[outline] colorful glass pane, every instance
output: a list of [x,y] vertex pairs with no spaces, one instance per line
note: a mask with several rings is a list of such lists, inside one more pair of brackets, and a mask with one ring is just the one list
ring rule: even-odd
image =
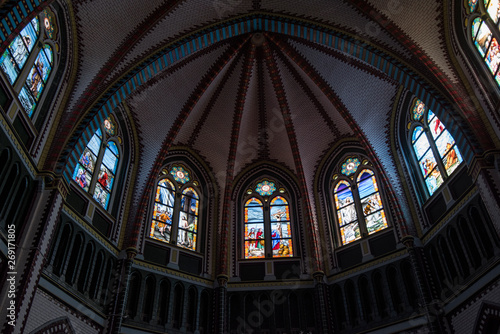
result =
[[185,212],[180,212],[179,218],[178,231],[177,244],[178,246],[192,250],[196,250],[197,223],[198,219],[196,215],[188,214]]
[[102,162],[112,174],[115,174],[116,168],[118,163],[118,159],[116,155],[109,149],[109,143],[108,146],[105,150],[105,151]]
[[87,146],[82,154],[79,160],[80,164],[93,174],[95,166],[95,165],[97,158],[89,149]]
[[265,242],[264,237],[265,239],[264,231],[265,231],[263,222],[256,224],[245,224],[245,258],[263,258],[265,250]]
[[30,118],[31,116],[32,118],[33,112],[36,106],[36,102],[34,98],[27,88],[26,86],[23,86],[20,92],[18,97],[21,104],[23,108]]
[[436,166],[434,170],[428,174],[428,176],[425,180],[428,189],[430,194],[432,195],[439,186],[443,183],[443,179],[438,167]]
[[347,176],[348,176],[356,172],[357,169],[360,164],[360,161],[356,158],[348,158],[342,165],[341,169],[341,173]]
[[425,105],[421,100],[417,100],[413,109],[413,116],[414,120],[419,120],[422,116],[425,110]]
[[500,16],[500,5],[499,0],[484,0],[484,4],[487,11],[491,19],[492,19],[494,23],[498,23],[498,20]]
[[183,184],[184,184],[190,181],[190,179],[189,172],[184,169],[183,167],[173,167],[171,171],[170,170],[170,174],[174,177],[175,181],[179,182]]
[[246,206],[245,209],[245,222],[248,223],[260,222],[264,221],[263,207],[251,206]]
[[101,145],[101,141],[100,134],[102,133],[98,129],[89,142],[87,146],[96,156],[99,154],[100,147]]
[[109,202],[110,195],[98,182],[95,187],[94,194],[94,198],[100,205],[104,207],[106,210]]
[[350,184],[346,181],[341,180],[337,185],[335,189],[335,196],[336,208],[338,209],[347,205],[354,203],[352,192],[350,188]]
[[358,187],[360,198],[363,198],[379,190],[378,189],[375,179],[375,177],[373,177],[373,172],[369,170],[365,170],[359,175],[358,180]]
[[426,135],[425,134],[422,127],[416,127],[414,130],[412,144],[418,160],[420,160],[423,155],[427,152],[429,151],[430,145]]
[[55,27],[55,20],[52,13],[48,10],[46,8],[43,12],[43,19],[45,31],[47,35],[49,38],[53,38],[54,37]]
[[469,7],[470,11],[471,12],[475,11],[476,8],[478,3],[478,0],[468,0]]
[[499,45],[497,39],[493,37],[489,48],[486,56],[485,61],[492,74],[495,74],[497,70],[500,63],[500,52]]
[[481,55],[481,57],[485,55],[487,51],[492,37],[492,33],[488,27],[480,18],[476,18],[473,22],[472,31],[474,42],[477,48]]
[[275,184],[272,182],[268,181],[264,181],[262,182],[257,184],[255,191],[258,193],[262,196],[268,196],[272,194],[276,189]]
[[26,80],[26,84],[29,88],[31,93],[34,97],[36,101],[38,101],[44,86],[43,87],[42,77],[39,72],[37,68],[40,64],[35,63],[32,68]]
[[382,202],[380,196],[378,192],[376,193],[366,197],[361,200],[362,209],[365,216],[366,216],[379,210],[382,209]]
[[174,206],[174,193],[172,189],[173,188],[169,188],[162,186],[165,185],[169,186],[171,185],[167,184],[171,182],[165,183],[165,180],[161,180],[158,187],[157,188],[156,197],[156,201],[169,206],[172,207]]
[[150,233],[150,237],[164,242],[170,242],[171,226],[172,225],[168,224],[162,223],[158,221],[152,220],[152,223]]
[[112,172],[107,168],[103,165],[101,165],[101,167],[97,181],[101,186],[109,191],[111,191],[114,179],[114,176]]
[[435,140],[440,134],[441,134],[444,129],[444,126],[438,118],[433,112],[429,110],[428,114],[428,118],[429,128],[432,135]]
[[26,47],[35,41],[31,41],[29,36],[22,36],[18,35],[9,46],[9,50],[19,69],[22,69],[27,59],[29,52]]
[[346,244],[361,238],[361,234],[360,232],[359,225],[357,222],[345,226],[340,229],[341,232],[342,244]]
[[76,167],[73,174],[73,178],[78,185],[86,191],[90,190],[89,189],[90,184],[91,180],[91,174],[86,171],[80,164],[76,164]]
[[7,76],[8,80],[13,85],[17,78],[19,73],[19,69],[17,68],[16,64],[9,51],[7,50],[6,50],[0,59],[0,66],[2,70]]
[[388,226],[384,211],[382,210],[381,210],[373,214],[366,216],[365,218],[367,230],[369,234],[376,232],[387,227]]
[[106,132],[109,136],[113,136],[116,134],[115,125],[111,117],[109,117],[105,119],[103,123]]
[[274,239],[272,240],[273,244],[272,251],[273,253],[273,257],[292,257],[293,255],[292,240],[290,239]]
[[440,155],[441,159],[446,154],[449,149],[455,144],[455,142],[453,138],[449,132],[445,129],[442,133],[440,137],[436,140],[436,146]]
[[456,168],[460,165],[463,160],[461,155],[456,145],[455,145],[451,147],[446,156],[443,160],[443,163],[448,174],[449,175],[451,175]]
[[423,172],[424,177],[427,177],[433,170],[437,165],[434,155],[430,149],[424,156],[419,163],[421,168],[422,174]]
[[353,222],[357,221],[357,214],[356,209],[354,204],[351,204],[339,210],[338,211],[338,217],[339,225],[342,226],[347,225]]
[[170,189],[175,189],[175,188],[171,181],[167,179],[163,179],[158,182],[158,184],[159,186],[164,187]]

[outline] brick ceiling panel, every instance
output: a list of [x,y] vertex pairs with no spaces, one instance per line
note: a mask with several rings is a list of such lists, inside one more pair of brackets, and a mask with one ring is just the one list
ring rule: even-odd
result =
[[77,33],[79,40],[80,65],[79,70],[80,75],[69,107],[72,108],[76,99],[78,99],[99,71],[109,58],[116,50],[119,45],[126,39],[127,35],[156,8],[164,2],[160,0],[141,1],[127,0],[97,0],[95,1],[83,1],[75,5],[75,15],[77,18]]
[[[392,82],[380,78],[340,60],[298,43],[293,43],[294,47],[313,64],[322,64],[315,68],[327,82],[345,106],[353,119],[363,132],[363,136],[368,142],[374,151],[398,197],[402,199],[404,198],[401,182],[394,163],[394,158],[391,152],[389,133],[390,123],[390,117],[397,88]],[[405,216],[410,217],[407,205],[402,205]]]
[[265,107],[266,105],[266,118],[269,153],[269,158],[284,164],[286,167],[295,172],[296,170],[293,155],[282,114],[280,110],[279,103],[272,84],[267,67],[264,67]]
[[292,15],[299,13],[301,17],[308,18],[315,22],[321,21],[332,26],[337,26],[344,29],[348,29],[349,32],[369,42],[374,41],[388,47],[396,53],[409,58],[409,53],[391,36],[386,32],[379,29],[375,29],[373,25],[367,23],[366,18],[352,6],[345,1],[339,1],[323,0],[317,1],[313,4],[309,1],[282,1],[274,0],[272,1],[262,1],[262,9],[277,12],[283,12]]
[[242,69],[242,61],[240,61],[233,72],[228,79],[221,94],[215,103],[202,128],[201,128],[193,145],[194,149],[200,152],[212,168],[215,177],[220,189],[224,189],[226,177],[226,172],[228,160],[235,105]]
[[454,83],[458,82],[458,79],[451,68],[444,41],[444,28],[442,25],[442,2],[430,0],[396,2],[397,6],[389,6],[387,1],[383,0],[369,0],[368,2],[380,12],[384,13],[386,17],[392,21],[418,45],[423,51],[424,49],[427,54]]
[[[138,93],[130,97],[129,104],[133,111],[139,133],[141,149],[141,154],[139,159],[137,184],[140,188],[145,184],[163,144],[165,139],[177,117],[188,100],[191,94],[200,80],[200,74],[203,68],[206,68],[206,62],[213,62],[224,52],[225,48],[219,48],[201,58],[196,59],[184,66],[181,71],[177,71],[169,75],[150,86],[142,88]],[[137,197],[143,192],[137,192]]]
[[113,71],[109,79],[114,77],[119,74],[131,64],[137,61],[146,54],[163,46],[166,42],[182,35],[187,32],[207,24],[214,23],[230,15],[234,15],[240,12],[247,12],[251,7],[251,2],[247,1],[241,2],[235,6],[226,6],[222,7],[215,1],[195,0],[197,1],[187,1],[183,2],[169,15],[164,18],[156,25],[151,30],[144,38],[137,43],[124,59]]

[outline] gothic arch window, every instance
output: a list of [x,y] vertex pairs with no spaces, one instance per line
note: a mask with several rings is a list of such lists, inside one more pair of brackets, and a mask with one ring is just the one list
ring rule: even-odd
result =
[[500,0],[468,0],[467,12],[470,14],[467,18],[469,22],[469,37],[475,47],[476,53],[485,65],[485,68],[495,80],[498,86],[500,84],[500,73],[499,69],[500,59],[500,50],[498,42],[500,38],[499,22],[500,14]]
[[180,247],[195,251],[197,250],[198,242],[201,193],[198,182],[191,176],[192,174],[188,168],[180,164],[176,164],[168,168],[163,169],[157,183],[153,206],[150,231],[149,237],[167,243],[175,244]]
[[90,194],[103,208],[107,210],[112,197],[115,180],[119,168],[121,145],[122,140],[118,133],[118,129],[114,118],[111,114],[95,132],[80,157],[75,167],[73,174],[73,179],[82,189]]
[[409,131],[409,141],[412,147],[411,151],[418,166],[420,179],[431,197],[435,192],[456,169],[462,163],[463,159],[453,137],[437,117],[421,100],[415,99],[410,111],[408,127]]
[[358,156],[352,156],[342,160],[338,173],[333,176],[333,187],[332,192],[335,205],[337,225],[342,245],[347,244],[379,231],[388,227],[388,223],[383,206],[382,196],[381,196],[375,172],[369,164],[368,160],[363,160]]
[[294,251],[292,237],[292,220],[290,206],[292,205],[288,197],[286,189],[273,180],[266,179],[256,183],[246,191],[246,194],[243,199],[244,245],[244,259],[251,259],[271,257],[273,258],[294,256]]
[[51,74],[57,62],[57,54],[55,51],[57,48],[57,26],[55,16],[51,10],[47,8],[39,15],[31,20],[12,41],[0,58],[0,67],[6,79],[12,86],[12,92],[17,96],[17,100],[21,109],[33,120],[36,116],[36,108],[41,103],[43,96],[42,94],[49,83]]

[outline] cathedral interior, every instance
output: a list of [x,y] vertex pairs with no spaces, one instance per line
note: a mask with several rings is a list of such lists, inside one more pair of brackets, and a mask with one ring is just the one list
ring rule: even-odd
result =
[[228,333],[300,334],[319,333],[500,333],[500,0],[312,0],[308,1],[246,0],[4,0],[0,4],[0,312],[3,333],[128,333]]

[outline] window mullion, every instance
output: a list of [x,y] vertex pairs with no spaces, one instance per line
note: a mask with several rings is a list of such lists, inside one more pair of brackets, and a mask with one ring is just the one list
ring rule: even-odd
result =
[[[175,190],[174,203],[172,219],[172,223],[170,239],[170,243],[177,245],[178,230],[178,226],[180,211],[181,196],[182,196],[181,192],[179,190]],[[176,187],[177,189],[177,184]]]
[[88,194],[94,195],[95,190],[95,186],[97,182],[98,177],[104,154],[106,149],[107,143],[104,138],[104,134],[101,137],[101,144],[92,175],[91,184],[90,182]]
[[443,179],[443,183],[447,178],[448,176],[444,165],[441,157],[435,143],[435,140],[430,132],[429,126],[430,125],[426,124],[427,125],[424,129],[426,135],[428,139],[430,147],[432,151],[441,175]]
[[364,217],[364,214],[362,210],[361,199],[359,194],[358,185],[355,181],[352,186],[351,185],[355,204],[355,208],[358,220],[358,225],[360,229],[361,238],[362,237],[364,237],[368,235],[368,234]]
[[264,237],[265,243],[265,258],[269,258],[270,256],[272,259],[272,244],[270,220],[270,207],[269,203],[266,199],[264,202],[264,221],[265,239]]

